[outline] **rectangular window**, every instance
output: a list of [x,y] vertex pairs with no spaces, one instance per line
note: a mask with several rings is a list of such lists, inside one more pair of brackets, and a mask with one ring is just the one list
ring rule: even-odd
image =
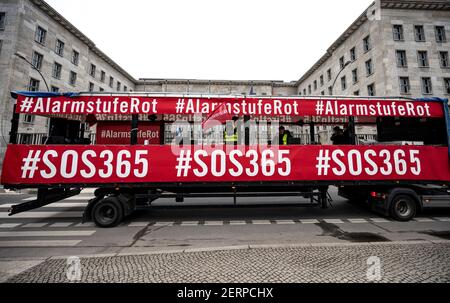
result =
[[55,92],[55,93],[59,92],[59,88],[55,86],[51,86],[51,92]]
[[432,94],[432,85],[431,78],[427,77],[423,77],[422,80],[422,93],[425,94]]
[[101,92],[105,91],[104,90],[104,89],[100,87],[99,90]]
[[34,123],[34,115],[28,115],[26,114],[22,116],[23,118],[23,120],[22,121],[27,124],[31,124]]
[[372,47],[371,42],[370,35],[366,37],[363,40],[363,48],[364,52],[366,52],[370,51]]
[[32,60],[32,64],[35,69],[40,70],[42,66],[43,59],[43,55],[36,52],[33,52]]
[[96,66],[93,64],[91,64],[90,68],[90,72],[89,72],[91,77],[95,78],[96,76]]
[[353,71],[352,69],[352,76],[353,84],[355,84],[359,81],[358,76],[358,69],[354,69]]
[[353,95],[358,96],[360,95],[360,91],[358,90],[354,92]]
[[56,62],[55,62],[53,67],[52,76],[57,79],[61,79],[62,65]]
[[310,96],[312,92],[311,85],[308,86],[308,92]]
[[77,66],[78,66],[79,62],[79,52],[78,52],[74,50],[72,54],[72,63]]
[[307,95],[306,89],[303,89],[303,95],[307,96],[305,95]]
[[356,48],[354,46],[350,51],[350,58],[352,62],[356,60],[357,58],[356,52]]
[[367,76],[371,76],[373,73],[373,64],[371,58],[370,60],[366,61],[365,65],[366,67],[366,74]]
[[321,95],[324,96],[325,95],[325,91],[321,91]]
[[419,67],[429,67],[429,65],[427,51],[418,51],[418,61]]
[[328,87],[328,95],[333,95],[333,89],[330,85],[330,87]]
[[75,86],[77,81],[77,74],[75,72],[71,71],[70,74],[69,80],[69,84]]
[[393,35],[394,41],[404,41],[404,37],[403,26],[401,25],[393,25]]
[[376,92],[375,91],[375,84],[371,84],[367,86],[368,96],[375,96]]
[[347,87],[346,76],[343,76],[341,79],[341,89],[342,91],[346,90]]
[[109,85],[112,89],[113,88],[114,80],[114,78],[112,77],[110,77],[109,81]]
[[409,94],[410,92],[410,82],[408,77],[400,77],[399,82],[400,80],[400,93],[403,94]]
[[340,67],[341,69],[344,68],[345,64],[345,60],[344,56],[340,58],[339,61]]
[[0,30],[4,30],[6,25],[6,13],[4,12],[0,12]]
[[43,45],[45,44],[46,37],[47,31],[41,27],[39,25],[36,30],[35,37],[35,41]]
[[397,62],[397,66],[400,67],[407,67],[407,60],[406,51],[402,50],[397,50],[396,52]]
[[117,81],[117,86],[116,87],[117,91],[120,91],[121,89],[121,82]]
[[446,38],[445,27],[443,26],[436,26],[435,29],[436,37],[436,41],[439,43],[444,43],[446,42]]
[[440,63],[442,68],[448,68],[450,67],[449,58],[449,53],[447,52],[439,52],[440,58]]
[[59,56],[63,56],[64,55],[64,51],[65,43],[58,39],[57,41],[56,39],[56,42],[55,53],[59,55]]
[[101,78],[100,79],[103,84],[105,81],[106,75],[105,71],[101,71]]
[[90,81],[89,86],[89,92],[93,92],[94,90],[94,83],[91,83]]
[[29,84],[28,90],[31,91],[39,91],[40,81],[33,78],[31,78]]
[[331,81],[332,77],[332,74],[331,69],[328,69],[327,71],[327,75],[328,81]]
[[320,86],[322,87],[324,84],[324,77],[322,74],[320,77]]
[[129,91],[128,90],[127,86],[124,86],[124,90],[123,88],[124,92],[125,92]]
[[314,82],[314,90],[317,90],[318,86],[317,81],[316,79]]
[[416,25],[415,27],[414,25],[415,37],[416,42],[424,42],[426,41],[424,27],[421,25]]
[[444,90],[445,94],[450,94],[450,78],[444,78]]

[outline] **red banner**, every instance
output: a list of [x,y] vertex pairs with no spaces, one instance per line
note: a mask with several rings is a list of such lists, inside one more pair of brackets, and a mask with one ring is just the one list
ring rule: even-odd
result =
[[[129,122],[100,122],[97,124],[96,139],[96,144],[105,145],[125,145],[130,144],[131,131],[131,127]],[[152,145],[156,145],[160,144],[160,125],[144,122],[140,122],[138,132],[138,144],[143,145],[147,141]]]
[[450,174],[447,147],[401,146],[293,146],[274,148],[220,146],[213,148],[202,148],[198,146],[185,147],[173,154],[171,146],[35,146],[9,145],[3,163],[2,184],[13,185],[88,184],[191,182],[240,182],[301,181],[319,181],[370,180],[385,181],[416,180],[446,182],[450,182]]
[[335,99],[267,98],[260,98],[198,97],[181,97],[165,96],[161,97],[137,96],[90,96],[84,95],[76,97],[31,97],[19,95],[16,108],[17,113],[46,115],[67,114],[79,115],[94,114],[122,115],[129,114],[174,114],[191,115],[195,114],[210,115],[216,111],[225,112],[231,116],[258,115],[274,117],[275,116],[332,116],[336,117],[357,116],[367,117],[374,116],[419,117],[443,117],[443,102],[428,102],[397,100],[373,99]]

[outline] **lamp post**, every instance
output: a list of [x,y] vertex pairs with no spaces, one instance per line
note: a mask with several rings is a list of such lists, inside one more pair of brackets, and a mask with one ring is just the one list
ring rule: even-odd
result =
[[32,68],[38,72],[43,80],[48,92],[50,92],[50,90],[46,80],[42,73],[41,73],[39,69],[38,69],[29,61],[21,54],[17,52],[16,51],[15,56],[16,56],[24,61],[29,64]]
[[352,63],[352,61],[348,61],[346,62],[345,62],[344,66],[341,68],[336,77],[331,87],[332,89],[332,93],[334,90],[334,86],[340,74],[344,71],[346,67]]

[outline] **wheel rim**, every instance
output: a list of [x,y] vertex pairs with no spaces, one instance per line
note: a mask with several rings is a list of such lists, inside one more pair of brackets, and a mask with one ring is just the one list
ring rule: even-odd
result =
[[411,213],[412,211],[408,201],[404,200],[399,200],[396,204],[396,208],[395,208],[398,215],[402,217],[408,217]]
[[116,215],[116,209],[111,205],[107,204],[105,205],[101,205],[97,210],[97,214],[96,216],[98,220],[101,224],[110,224],[115,221]]

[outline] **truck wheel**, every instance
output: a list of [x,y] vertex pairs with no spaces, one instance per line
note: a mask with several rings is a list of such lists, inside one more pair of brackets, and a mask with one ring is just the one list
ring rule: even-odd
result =
[[101,200],[94,205],[92,212],[92,218],[96,225],[100,227],[105,228],[114,227],[121,223],[123,219],[123,211],[121,206],[117,198],[113,197],[108,197]]
[[408,221],[415,217],[417,211],[417,207],[416,203],[412,197],[407,195],[399,195],[394,197],[391,204],[390,209],[390,213],[392,217],[396,220],[401,221]]

